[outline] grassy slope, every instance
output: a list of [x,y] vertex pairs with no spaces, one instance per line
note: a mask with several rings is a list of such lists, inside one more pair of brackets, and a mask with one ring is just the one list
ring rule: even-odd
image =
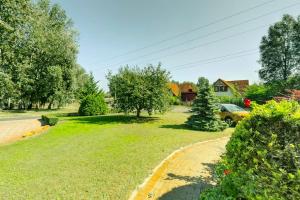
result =
[[187,114],[174,111],[169,113],[154,120],[146,119],[140,121],[122,116],[114,116],[75,118],[71,118],[50,130],[45,134],[9,145],[0,147],[0,196],[5,199],[123,199],[127,199],[133,189],[145,179],[151,171],[160,161],[174,150],[188,144],[231,134],[230,129],[223,133],[205,133],[183,129],[181,125],[186,119]]

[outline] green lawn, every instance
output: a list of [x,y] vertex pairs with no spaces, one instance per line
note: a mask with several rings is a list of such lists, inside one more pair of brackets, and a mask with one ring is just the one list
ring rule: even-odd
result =
[[0,198],[5,199],[108,199],[112,200],[127,199],[132,191],[146,178],[155,166],[175,149],[199,141],[216,138],[231,134],[232,128],[222,133],[211,133],[199,132],[185,129],[181,124],[185,121],[188,114],[181,112],[183,109],[177,109],[162,116],[158,115],[153,118],[144,118],[138,121],[133,117],[118,116],[114,115],[98,117],[83,117],[63,118],[60,124],[52,128],[45,134],[5,146],[0,146]]
[[68,105],[67,107],[59,109],[54,109],[50,110],[46,109],[34,110],[0,110],[0,121],[1,119],[20,118],[35,117],[39,117],[42,115],[48,114],[55,115],[60,115],[68,113],[76,113],[78,110],[78,104],[74,103],[75,104]]

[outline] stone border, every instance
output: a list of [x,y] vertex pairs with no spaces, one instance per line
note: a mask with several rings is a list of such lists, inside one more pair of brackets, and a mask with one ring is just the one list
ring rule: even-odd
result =
[[130,198],[129,196],[129,200],[134,200],[138,199],[138,194],[141,190],[141,189],[145,188],[144,194],[145,193],[149,193],[158,179],[159,179],[164,171],[167,167],[170,161],[177,157],[179,153],[180,153],[185,150],[192,147],[192,146],[210,142],[221,140],[226,138],[230,138],[230,136],[226,136],[220,138],[203,141],[194,143],[180,148],[174,151],[162,161],[161,161],[159,165],[155,167],[151,174],[144,180],[142,184],[138,185],[136,189],[132,192]]

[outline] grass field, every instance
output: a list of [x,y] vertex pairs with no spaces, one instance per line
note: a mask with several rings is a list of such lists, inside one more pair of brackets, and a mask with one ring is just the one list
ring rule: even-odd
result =
[[158,115],[152,118],[145,118],[138,120],[134,117],[119,116],[115,115],[96,117],[76,117],[62,118],[60,124],[50,129],[47,133],[9,145],[0,146],[0,198],[5,199],[108,199],[112,200],[127,199],[132,191],[145,179],[156,165],[174,150],[180,147],[196,142],[231,135],[232,129],[228,129],[222,133],[209,133],[187,130],[182,124],[188,115],[179,108],[164,115]]
[[0,110],[0,121],[1,119],[20,118],[35,117],[39,117],[46,114],[56,115],[68,113],[74,113],[78,112],[78,109],[79,105],[75,103],[73,104],[67,106],[67,107],[59,109],[54,109],[50,110],[46,109],[34,110]]

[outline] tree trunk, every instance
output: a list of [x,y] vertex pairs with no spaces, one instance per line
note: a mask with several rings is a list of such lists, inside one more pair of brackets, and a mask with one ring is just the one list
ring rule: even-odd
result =
[[139,118],[141,113],[141,109],[137,109],[137,117]]

